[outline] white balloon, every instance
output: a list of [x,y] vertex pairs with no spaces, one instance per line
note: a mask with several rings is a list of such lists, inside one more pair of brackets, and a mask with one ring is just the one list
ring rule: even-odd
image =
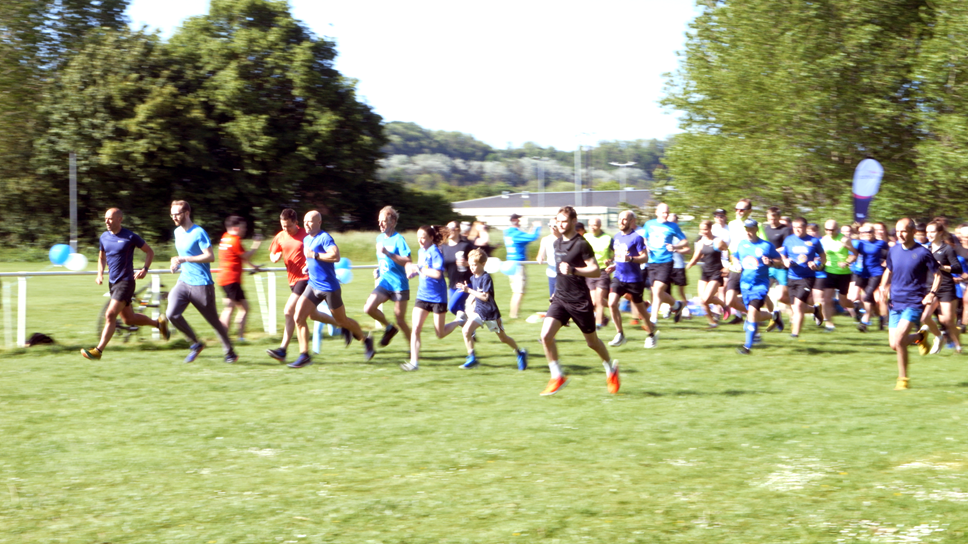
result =
[[71,271],[83,271],[87,267],[88,259],[83,254],[77,253],[71,253],[64,263],[64,267]]
[[499,258],[494,258],[492,257],[487,260],[484,265],[484,271],[490,274],[496,274],[501,270],[502,262]]

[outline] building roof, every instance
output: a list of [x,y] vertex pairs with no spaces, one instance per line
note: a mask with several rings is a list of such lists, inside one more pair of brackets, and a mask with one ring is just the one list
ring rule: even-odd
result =
[[[533,207],[538,206],[539,198],[543,201],[541,206],[558,208],[566,205],[576,206],[576,196],[574,190],[565,192],[549,192],[539,193],[529,192],[508,194],[462,201],[451,203],[454,210],[467,209]],[[608,190],[604,191],[582,191],[579,206],[618,207],[623,191],[617,190]],[[625,201],[636,206],[644,206],[651,195],[651,190],[625,190]]]

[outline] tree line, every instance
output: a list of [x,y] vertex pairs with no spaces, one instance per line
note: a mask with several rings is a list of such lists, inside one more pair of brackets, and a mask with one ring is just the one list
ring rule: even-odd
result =
[[872,217],[963,215],[968,199],[968,92],[968,4],[961,0],[899,0],[875,3],[865,0],[819,0],[808,2],[777,0],[747,0],[740,2],[697,0],[701,12],[691,25],[679,70],[669,75],[664,105],[684,113],[675,146],[668,150],[663,182],[677,189],[662,197],[683,205],[700,202],[705,195],[716,194],[730,202],[747,195],[760,202],[780,205],[791,212],[827,209],[845,214],[851,203],[851,179],[858,162],[869,156],[882,162],[885,171],[881,194],[873,200]]
[[77,155],[79,231],[90,240],[103,230],[102,215],[107,207],[118,206],[126,211],[126,224],[149,238],[165,240],[172,233],[167,204],[174,198],[189,200],[204,223],[217,225],[225,215],[237,212],[261,230],[275,230],[281,208],[320,209],[331,228],[375,228],[378,209],[389,202],[407,210],[400,228],[416,227],[405,222],[443,221],[453,215],[445,199],[381,180],[375,174],[387,140],[381,117],[357,97],[354,82],[333,69],[336,47],[293,18],[285,0],[212,0],[208,15],[188,19],[167,42],[153,34],[128,29],[124,14],[128,0],[5,0],[0,5],[0,215],[0,239],[11,244],[65,240],[68,230],[68,155]]

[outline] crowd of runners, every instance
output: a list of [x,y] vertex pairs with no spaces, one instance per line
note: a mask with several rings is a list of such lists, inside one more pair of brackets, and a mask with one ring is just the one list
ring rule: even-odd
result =
[[[550,233],[542,240],[540,221],[522,231],[519,214],[511,215],[511,227],[503,232],[508,261],[503,270],[510,279],[510,318],[517,318],[525,292],[528,245],[541,239],[537,260],[548,265],[549,306],[543,316],[540,339],[552,376],[542,395],[553,395],[567,385],[568,377],[560,363],[554,337],[572,321],[602,362],[610,394],[620,389],[619,366],[607,349],[627,344],[620,306],[627,299],[632,316],[629,326],[645,329],[644,349],[656,348],[660,307],[677,324],[686,308],[687,269],[699,265],[698,300],[710,328],[742,323],[743,341],[736,351],[747,356],[762,339],[760,330],[783,332],[788,325],[794,339],[804,332],[804,322],[812,319],[823,332],[835,332],[838,312],[851,315],[859,331],[889,328],[889,346],[896,351],[899,373],[895,389],[909,388],[907,347],[915,344],[922,355],[938,352],[947,345],[961,353],[960,335],[968,321],[968,293],[962,287],[968,279],[968,223],[959,227],[955,237],[942,216],[924,225],[903,218],[890,229],[882,223],[843,225],[828,219],[821,227],[800,217],[786,218],[777,207],[769,207],[762,222],[753,219],[750,200],[737,201],[732,222],[723,208],[699,224],[699,236],[691,243],[665,203],[655,207],[655,217],[639,227],[633,211],[621,212],[616,235],[605,234],[598,218],[581,225],[574,207],[562,207],[549,225]],[[396,227],[399,212],[387,205],[379,213],[380,234],[376,238],[375,286],[362,307],[383,329],[378,345],[386,348],[398,333],[409,341],[409,358],[399,366],[405,371],[419,370],[424,325],[430,316],[436,339],[460,330],[468,354],[460,368],[470,369],[480,365],[475,350],[478,328],[492,332],[513,352],[519,371],[528,368],[528,352],[506,333],[495,295],[495,282],[485,267],[491,247],[486,227],[452,222],[446,226],[426,225],[417,230],[417,259]],[[80,353],[86,358],[98,361],[113,336],[117,317],[127,324],[156,327],[167,341],[171,324],[192,342],[185,362],[193,362],[205,347],[182,314],[191,303],[215,331],[222,345],[225,363],[238,361],[229,332],[234,312],[238,341],[243,341],[248,306],[242,286],[242,269],[261,244],[257,235],[248,251],[242,246],[246,225],[240,216],[228,216],[219,245],[219,273],[214,278],[210,266],[216,257],[206,231],[192,222],[190,203],[176,199],[170,207],[177,256],[171,258],[169,269],[180,277],[169,295],[167,313],[155,321],[130,307],[136,280],[144,278],[155,254],[142,238],[122,226],[123,213],[115,207],[106,212],[98,262],[97,285],[107,269],[111,298],[100,343]],[[346,346],[359,341],[367,361],[375,355],[375,339],[346,313],[336,266],[342,259],[335,238],[321,229],[322,217],[316,210],[304,214],[301,227],[296,211],[287,208],[280,213],[281,231],[270,241],[270,261],[285,263],[291,294],[284,308],[285,326],[279,348],[266,350],[271,358],[287,363],[290,342],[295,332],[299,353],[287,366],[298,369],[311,365],[309,319],[338,327]],[[409,322],[410,279],[420,277]],[[606,346],[598,334],[611,324],[616,334]],[[144,268],[134,271],[134,249],[144,252]],[[216,309],[216,282],[224,293],[221,316]],[[382,311],[385,303],[392,303],[393,319]]]

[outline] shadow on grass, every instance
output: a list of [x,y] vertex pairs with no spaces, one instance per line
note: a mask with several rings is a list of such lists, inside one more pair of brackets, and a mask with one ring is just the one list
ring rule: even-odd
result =
[[705,392],[690,390],[681,390],[673,392],[643,391],[633,391],[623,393],[627,396],[634,397],[677,397],[700,396],[706,397],[719,396],[727,396],[734,397],[748,395],[759,395],[763,394],[768,395],[776,394],[776,392],[769,391],[747,390],[727,390],[719,392]]

